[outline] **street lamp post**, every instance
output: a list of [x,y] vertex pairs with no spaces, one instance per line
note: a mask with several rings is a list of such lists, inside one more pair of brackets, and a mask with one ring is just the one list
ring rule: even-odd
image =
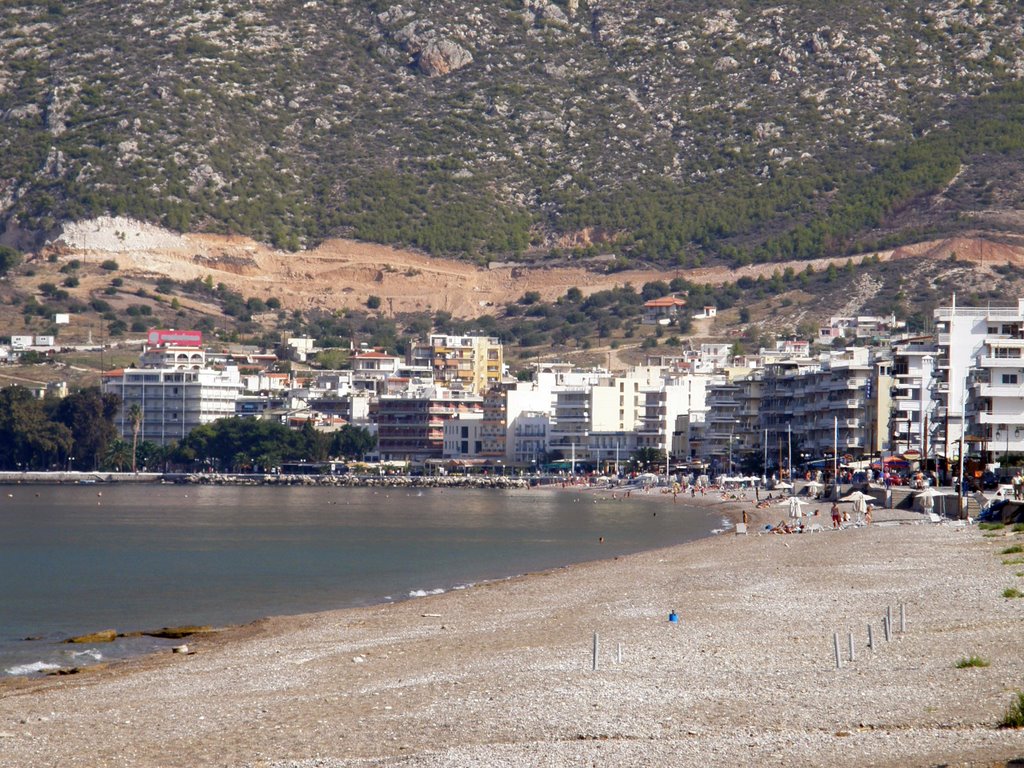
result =
[[728,473],[731,477],[733,474],[733,450],[734,428],[734,423],[730,423],[730,432],[728,448]]

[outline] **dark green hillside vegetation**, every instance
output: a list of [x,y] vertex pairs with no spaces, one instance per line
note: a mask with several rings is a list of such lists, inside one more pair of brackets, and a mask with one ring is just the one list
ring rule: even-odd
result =
[[608,0],[391,2],[188,0],[70,3],[0,0],[0,231],[8,244],[31,248],[66,220],[118,213],[183,230],[242,233],[294,251],[328,236],[349,236],[482,260],[612,254],[612,270],[640,260],[667,266],[762,262],[850,252],[978,226],[982,214],[997,213],[1002,231],[1021,226],[1003,213],[1021,207],[1024,194],[1024,53],[1018,33],[1024,11],[1016,2],[820,3],[798,0],[773,4]]

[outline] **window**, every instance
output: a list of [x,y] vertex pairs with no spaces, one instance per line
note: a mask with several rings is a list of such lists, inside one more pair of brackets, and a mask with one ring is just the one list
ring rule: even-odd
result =
[[1005,373],[1001,375],[1001,384],[1018,384],[1018,374],[1011,374]]

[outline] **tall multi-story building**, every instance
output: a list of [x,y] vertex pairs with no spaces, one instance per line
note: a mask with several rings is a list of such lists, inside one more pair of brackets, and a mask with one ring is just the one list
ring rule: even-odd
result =
[[483,404],[482,423],[479,431],[481,443],[480,455],[486,459],[508,461],[508,426],[507,391],[510,387],[499,385],[488,390],[483,396]]
[[944,422],[936,417],[939,411],[936,390],[939,382],[936,376],[939,350],[932,335],[917,337],[907,337],[894,344],[890,374],[892,379],[891,392],[892,405],[888,427],[888,450],[894,453],[904,453],[912,450],[920,452],[924,456],[948,456],[944,438],[946,432]]
[[508,459],[511,464],[535,471],[543,467],[547,456],[548,446],[548,434],[551,418],[547,411],[524,411],[517,413],[510,423],[507,439]]
[[964,308],[955,306],[937,308],[934,312],[938,350],[935,369],[936,420],[943,425],[942,443],[949,446],[949,456],[959,456],[959,442],[962,434],[967,450],[980,452],[992,463],[1004,455],[1024,450],[1024,297],[1013,307]]
[[456,392],[438,387],[430,387],[412,391],[399,395],[382,395],[371,409],[371,415],[376,418],[378,433],[378,453],[383,461],[405,461],[417,464],[443,458],[444,449],[444,429],[446,421],[459,414],[482,413],[482,397],[463,392]]
[[103,390],[121,396],[122,406],[116,423],[123,438],[131,439],[133,428],[129,415],[133,405],[139,405],[142,416],[138,440],[165,444],[183,439],[195,427],[235,415],[237,398],[242,394],[242,383],[237,366],[228,365],[221,369],[206,368],[205,353],[201,347],[178,347],[171,345],[146,349],[141,358],[149,367],[111,370],[103,373]]
[[868,393],[874,367],[867,347],[856,347],[832,353],[825,358],[819,370],[807,372],[800,386],[802,393],[800,419],[792,426],[801,435],[801,460],[831,455],[836,447],[843,456],[865,457],[867,453],[867,427],[869,411]]
[[761,432],[758,421],[759,406],[762,396],[762,371],[756,370],[745,374],[722,378],[708,385],[707,396],[707,412],[697,453],[704,459],[714,461],[721,472],[736,468],[744,455],[755,451],[759,453],[762,446]]
[[434,381],[448,388],[480,394],[501,383],[503,368],[503,348],[498,338],[485,336],[432,334],[426,344],[415,345],[410,352],[410,363],[416,365],[430,365],[433,371]]

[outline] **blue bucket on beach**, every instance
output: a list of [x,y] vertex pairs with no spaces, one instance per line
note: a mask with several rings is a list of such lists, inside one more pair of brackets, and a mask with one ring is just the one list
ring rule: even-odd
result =
[[678,616],[675,611],[673,611],[669,613],[668,619],[670,623],[678,623],[679,619],[678,620]]

